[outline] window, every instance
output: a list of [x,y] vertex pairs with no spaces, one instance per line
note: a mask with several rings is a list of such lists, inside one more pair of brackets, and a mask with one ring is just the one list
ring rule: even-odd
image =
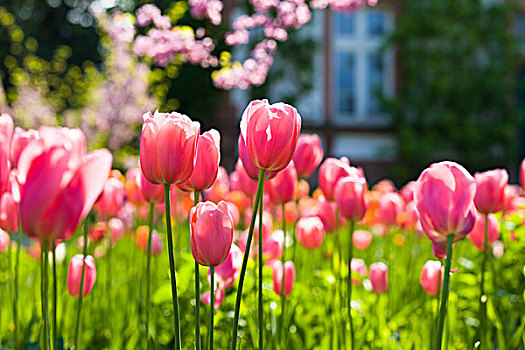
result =
[[332,72],[332,103],[335,116],[334,121],[338,123],[347,124],[375,125],[389,123],[382,110],[378,95],[382,93],[388,95],[393,93],[394,69],[393,55],[391,51],[382,51],[382,46],[388,34],[392,31],[393,19],[390,13],[376,9],[366,9],[349,14],[333,13]]

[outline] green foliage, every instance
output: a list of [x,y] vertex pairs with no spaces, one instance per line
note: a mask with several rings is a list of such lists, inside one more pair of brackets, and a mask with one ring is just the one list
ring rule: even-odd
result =
[[392,115],[399,142],[399,152],[401,164],[393,169],[395,177],[401,181],[407,180],[414,171],[423,168],[433,161],[443,159],[460,160],[463,165],[472,170],[508,166],[516,159],[516,131],[520,121],[512,98],[515,92],[514,79],[518,63],[517,44],[508,26],[515,8],[509,3],[485,5],[479,0],[452,0],[430,1],[406,0],[395,29],[389,43],[396,48],[399,65],[400,88],[395,97],[384,101],[385,109]]

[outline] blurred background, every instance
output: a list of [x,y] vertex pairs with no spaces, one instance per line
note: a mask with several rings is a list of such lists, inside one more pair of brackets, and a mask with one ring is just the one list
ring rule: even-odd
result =
[[[12,114],[17,125],[36,128],[42,124],[81,127],[87,135],[90,147],[107,147],[115,153],[118,168],[136,166],[142,116],[147,110],[179,111],[202,123],[202,129],[217,128],[222,134],[222,165],[231,171],[234,165],[239,121],[243,110],[251,99],[268,97],[272,103],[281,100],[297,107],[303,119],[303,132],[320,133],[327,155],[348,157],[353,164],[364,168],[370,183],[389,176],[398,186],[413,178],[430,163],[444,159],[457,160],[472,172],[497,167],[506,167],[515,183],[519,163],[525,156],[525,2],[488,0],[380,0],[378,4],[348,15],[329,11],[314,12],[312,21],[299,31],[289,33],[289,40],[279,43],[274,63],[265,84],[250,89],[225,91],[215,88],[211,79],[212,68],[171,63],[161,68],[131,55],[129,47],[112,41],[104,27],[106,14],[116,10],[132,13],[147,1],[129,0],[1,0],[0,8],[0,111]],[[225,1],[223,25],[214,28],[190,17],[186,1],[160,0],[154,1],[173,22],[205,28],[219,37],[228,29],[232,19],[246,12],[248,1]],[[231,56],[244,56],[245,50],[236,48]],[[217,42],[219,52],[224,44]]]

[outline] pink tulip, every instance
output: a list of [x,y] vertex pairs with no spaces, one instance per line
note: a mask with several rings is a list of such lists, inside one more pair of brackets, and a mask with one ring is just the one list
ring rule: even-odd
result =
[[0,228],[9,232],[13,232],[17,230],[18,226],[19,205],[14,199],[10,192],[5,192],[0,199]]
[[402,212],[398,213],[397,218],[397,224],[401,227],[408,229],[417,231],[422,233],[421,226],[419,222],[419,218],[417,210],[417,206],[415,201],[411,201],[406,204]]
[[223,284],[224,289],[230,288],[238,277],[242,266],[243,254],[239,247],[236,244],[232,243],[229,254],[223,263],[215,267],[215,274],[218,281]]
[[148,181],[141,171],[137,178],[137,185],[140,195],[145,202],[152,203],[160,203],[164,202],[164,190],[162,185],[154,184]]
[[218,131],[214,129],[206,132],[198,137],[197,147],[195,155],[194,167],[193,172],[188,180],[178,185],[181,190],[190,191],[202,191],[211,187],[217,177],[220,160],[220,135]]
[[523,159],[520,165],[519,176],[519,182],[521,185],[522,189],[525,189],[525,159]]
[[110,217],[116,216],[120,210],[124,202],[125,191],[123,183],[119,180],[110,176],[104,184],[104,188],[96,204],[96,206],[100,214]]
[[13,138],[12,138],[10,158],[13,164],[13,168],[18,168],[18,163],[20,156],[22,152],[28,144],[35,140],[39,138],[38,131],[31,129],[25,130],[17,126],[14,131]]
[[235,204],[229,201],[224,201],[227,205],[233,220],[234,226],[237,226],[239,223],[240,219],[240,215],[239,210]]
[[351,280],[354,285],[361,285],[363,279],[366,277],[367,273],[367,268],[365,263],[364,260],[360,259],[352,258],[351,263],[352,278]]
[[192,122],[190,118],[184,115],[175,112],[169,113],[159,113],[157,110],[154,115],[149,112],[144,115],[144,121],[141,138],[140,147],[140,167],[147,180],[154,184],[178,184],[187,180],[191,175],[193,171],[195,153],[201,125],[197,122]]
[[[20,209],[21,222],[24,233],[31,237],[38,237],[42,239],[68,238],[75,230],[79,221],[84,219],[103,189],[111,168],[112,157],[108,150],[98,150],[84,155],[81,149],[72,151],[66,143],[54,145],[48,148],[43,137],[27,146],[22,155],[32,153],[36,153],[36,157],[28,157],[27,173],[22,178],[24,183],[21,196]],[[67,136],[67,132],[58,128],[54,137],[64,140],[64,135]],[[45,133],[48,137],[52,131],[48,128]]]
[[258,168],[265,169],[271,171],[279,171],[285,168],[292,159],[301,128],[301,118],[295,108],[282,102],[270,105],[267,100],[255,100],[250,103],[244,112],[240,123],[241,135],[245,142],[247,152],[253,164]]
[[217,203],[222,200],[226,199],[230,190],[230,181],[229,176],[227,172],[223,167],[219,166],[217,176],[214,183],[212,184],[210,188],[204,191],[204,199]]
[[[317,210],[313,211],[311,216],[318,216],[321,220],[324,226],[326,232],[332,232],[336,227],[336,207],[337,209],[336,203],[328,201],[325,196],[321,195],[317,199],[318,205]],[[339,213],[339,219],[338,217],[339,227],[341,227],[343,223],[343,218],[341,217],[341,213]]]
[[353,234],[353,243],[356,248],[360,250],[367,249],[370,244],[372,240],[372,235],[369,231],[361,230],[356,230]]
[[[216,309],[218,309],[222,304],[225,296],[224,289],[219,285],[217,289],[215,290],[214,307]],[[201,295],[201,301],[205,304],[209,306],[210,306],[211,300],[211,292],[209,291],[202,294]]]
[[[287,261],[284,265],[284,295],[288,296],[292,293],[293,286],[295,279],[295,269],[293,261]],[[273,282],[274,292],[280,296],[282,292],[283,274],[283,267],[281,261],[277,260],[272,264],[273,278]]]
[[380,197],[378,209],[378,213],[380,218],[381,223],[388,225],[395,225],[397,217],[404,209],[405,203],[401,196],[395,192],[390,192],[384,194]]
[[161,254],[163,247],[163,240],[162,238],[156,230],[153,230],[152,233],[151,252],[153,256],[156,256]]
[[10,243],[10,237],[8,233],[2,229],[0,229],[0,254],[3,253],[8,250]]
[[[477,211],[476,216],[475,224],[470,232],[467,237],[469,238],[477,249],[482,252],[484,251],[484,245],[485,215],[478,212]],[[488,246],[490,247],[499,237],[499,224],[497,218],[492,214],[488,214]]]
[[400,193],[402,197],[406,203],[413,201],[414,197],[414,192],[418,183],[415,181],[410,181],[402,188]]
[[243,192],[246,196],[250,197],[254,197],[256,193],[257,188],[257,184],[252,180],[246,172],[241,159],[239,158],[237,162],[235,167],[235,171],[230,174],[230,178],[231,188],[232,191],[239,191]]
[[385,293],[388,289],[389,285],[388,284],[388,268],[385,264],[381,262],[377,262],[370,265],[370,276],[369,276],[371,283],[372,287],[372,291],[377,294],[381,294]]
[[121,219],[117,217],[113,217],[108,221],[108,225],[110,230],[112,242],[115,243],[123,237],[125,233],[125,227],[124,223]]
[[300,134],[293,157],[298,177],[303,178],[309,178],[312,174],[322,161],[324,153],[321,144],[321,140],[317,134]]
[[335,189],[335,200],[340,213],[345,219],[360,221],[364,216],[367,209],[367,205],[365,201],[365,194],[367,187],[366,179],[356,174],[355,174],[341,178],[338,182]]
[[0,195],[6,190],[8,183],[9,179],[9,175],[11,168],[11,143],[13,135],[13,131],[14,125],[12,117],[10,115],[3,113],[5,114],[0,114]]
[[420,175],[415,193],[415,199],[422,229],[432,242],[434,254],[438,257],[444,258],[446,253],[447,235],[454,234],[454,243],[464,238],[472,230],[475,220],[475,209],[473,201],[476,189],[475,180],[461,165],[453,162],[446,161],[433,164]]
[[476,184],[476,191],[474,201],[477,209],[482,213],[494,213],[503,210],[504,200],[504,195],[505,187],[508,183],[508,174],[506,170],[502,169],[496,169],[481,173],[476,173],[474,177]]
[[274,178],[270,180],[265,183],[265,189],[269,193],[270,197],[270,201],[275,204],[281,204],[292,201],[295,196],[297,184],[297,173],[293,161],[291,161],[286,168],[278,172]]
[[[239,136],[238,142],[239,160],[242,165],[244,169],[246,174],[254,181],[258,181],[259,174],[261,170],[255,166],[250,157],[247,150],[245,141],[241,133]],[[264,178],[266,180],[273,178],[278,172],[272,171],[266,171]]]
[[431,296],[437,296],[442,286],[443,280],[443,268],[439,261],[428,260],[423,267],[420,279],[420,283],[425,292],[426,293]]
[[520,199],[519,194],[519,192],[520,188],[516,185],[506,185],[504,190],[503,211],[506,212],[510,212],[516,210],[518,207],[518,203]]
[[295,234],[297,239],[305,248],[310,249],[315,249],[321,246],[324,238],[325,232],[324,226],[320,218],[314,216],[312,217],[304,217],[299,220],[296,225],[296,229]]
[[84,263],[85,265],[85,269],[84,276],[83,297],[86,297],[91,291],[95,283],[97,274],[96,271],[95,261],[93,257],[89,255],[84,260],[84,256],[80,254],[76,254],[70,261],[68,273],[68,278],[67,285],[69,294],[74,297],[79,297],[80,288],[82,277],[82,271]]
[[217,204],[208,201],[199,203],[191,209],[190,216],[190,224],[191,246],[193,256],[198,263],[204,266],[216,266],[222,264],[229,254],[233,238],[233,220],[226,203],[222,201]]
[[350,175],[355,176],[364,177],[362,170],[350,166],[349,160],[345,157],[340,159],[328,158],[324,161],[319,169],[319,187],[322,191],[325,197],[330,201],[335,200],[335,188],[338,181],[342,178]]
[[285,242],[284,241],[284,236],[283,231],[279,230],[273,232],[264,240],[263,245],[263,253],[269,261],[273,260],[278,259],[282,256]]

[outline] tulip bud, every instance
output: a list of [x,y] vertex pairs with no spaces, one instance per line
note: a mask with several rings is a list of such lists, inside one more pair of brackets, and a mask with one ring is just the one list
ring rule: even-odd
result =
[[352,276],[351,280],[354,285],[361,285],[363,279],[366,277],[367,273],[367,268],[365,263],[364,260],[360,259],[353,258],[351,261],[351,266]]
[[370,244],[372,240],[372,235],[369,231],[361,230],[356,230],[353,234],[353,243],[356,248],[362,250],[367,248]]
[[300,134],[293,157],[298,176],[301,178],[309,178],[321,162],[323,158],[323,151],[320,138],[317,134]]
[[377,294],[381,294],[385,293],[388,289],[388,268],[383,262],[377,262],[379,263],[374,263],[370,265],[370,276],[369,276],[371,283],[372,287],[372,291]]
[[347,176],[342,178],[337,182],[335,190],[335,200],[340,212],[342,216],[349,220],[361,220],[364,216],[367,209],[367,205],[365,201],[365,194],[367,187],[365,178],[360,176],[357,173],[351,176]]
[[420,283],[425,292],[429,295],[434,296],[438,295],[442,285],[443,279],[443,268],[439,261],[428,260],[423,267],[420,279]]
[[474,201],[477,209],[482,213],[494,213],[503,210],[505,195],[505,188],[508,183],[508,174],[506,170],[502,169],[496,169],[481,173],[476,173],[474,177],[476,184],[476,191]]
[[98,210],[101,214],[109,217],[116,216],[120,210],[124,202],[125,189],[123,183],[119,180],[115,178],[111,177],[106,182],[103,190],[98,200],[96,205]]
[[[469,238],[477,249],[482,252],[484,251],[484,245],[485,219],[485,215],[478,212],[476,214],[476,219],[473,228],[467,237]],[[498,239],[499,235],[499,224],[497,218],[492,214],[488,214],[488,229],[487,233],[488,237],[488,245],[489,247]]]
[[84,260],[84,256],[80,254],[76,254],[70,261],[68,273],[68,278],[67,285],[69,294],[74,297],[78,297],[79,295],[82,276],[82,271],[84,263],[85,265],[83,295],[85,298],[91,291],[95,283],[97,274],[96,272],[95,259],[91,256],[87,256]]
[[[293,286],[295,279],[295,269],[293,261],[287,261],[284,265],[284,295],[287,296],[291,294]],[[281,261],[277,260],[272,265],[274,292],[280,296],[282,292],[283,276],[283,267]]]
[[314,217],[304,217],[299,220],[296,225],[296,230],[295,234],[297,239],[305,248],[310,249],[315,249],[321,246],[325,233],[324,225],[319,217],[312,216]]

